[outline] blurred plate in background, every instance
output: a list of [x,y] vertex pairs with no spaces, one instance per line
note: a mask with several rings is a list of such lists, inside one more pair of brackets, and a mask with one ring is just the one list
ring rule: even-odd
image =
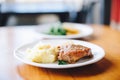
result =
[[77,29],[79,32],[78,34],[70,35],[51,35],[43,33],[50,30],[49,29],[52,27],[52,24],[42,25],[36,28],[35,31],[36,31],[38,36],[41,36],[45,38],[81,38],[86,37],[92,35],[93,31],[93,28],[90,26],[84,24],[72,23],[63,23],[64,27],[65,25],[70,27],[73,28]]

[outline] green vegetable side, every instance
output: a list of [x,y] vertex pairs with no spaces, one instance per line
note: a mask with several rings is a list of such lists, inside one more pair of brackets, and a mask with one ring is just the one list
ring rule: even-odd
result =
[[45,32],[45,34],[52,35],[74,35],[79,34],[79,30],[76,28],[70,27],[71,25],[68,26],[67,24],[66,26],[63,24],[56,24],[54,25],[53,25],[49,28],[47,32]]
[[67,62],[62,60],[58,60],[58,65],[66,65],[67,63]]
[[56,26],[52,26],[48,32],[47,34],[52,35],[66,35],[66,33],[67,31],[60,25]]

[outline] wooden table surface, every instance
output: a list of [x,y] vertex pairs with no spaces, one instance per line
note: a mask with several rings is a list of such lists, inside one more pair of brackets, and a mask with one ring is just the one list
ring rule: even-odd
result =
[[100,46],[104,49],[106,54],[104,58],[98,62],[93,64],[81,67],[69,69],[50,69],[40,68],[28,65],[21,62],[15,59],[13,55],[13,51],[14,49],[22,44],[32,41],[36,40],[37,39],[41,39],[41,37],[37,38],[33,32],[33,31],[35,27],[26,27],[22,26],[18,27],[1,27],[0,30],[0,80],[120,80],[120,31],[119,31],[112,29],[108,26],[103,26],[96,25],[92,26],[94,29],[94,33],[92,36],[84,38],[83,40],[94,43]]

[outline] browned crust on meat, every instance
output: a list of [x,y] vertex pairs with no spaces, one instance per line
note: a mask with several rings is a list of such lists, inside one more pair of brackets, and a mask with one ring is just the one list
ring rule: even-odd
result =
[[91,49],[87,47],[80,45],[70,44],[72,45],[69,45],[59,46],[59,51],[58,56],[59,54],[58,59],[59,60],[63,60],[68,62],[69,63],[74,63],[80,59],[86,56],[88,56],[92,57]]

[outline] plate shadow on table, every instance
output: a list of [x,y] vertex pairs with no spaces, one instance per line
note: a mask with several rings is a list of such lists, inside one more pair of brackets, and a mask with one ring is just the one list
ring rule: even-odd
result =
[[67,76],[78,77],[83,77],[94,76],[102,73],[110,69],[112,67],[110,66],[114,66],[112,64],[108,59],[104,58],[103,59],[96,63],[89,65],[75,68],[65,69],[52,69],[42,68],[36,67],[29,65],[25,64],[21,64],[17,66],[17,70],[20,76],[21,75],[23,77],[29,76],[28,77],[31,75],[34,75],[35,78],[35,76],[38,77],[37,75],[41,76],[39,75],[43,74],[41,75],[45,74],[43,75],[51,75],[49,74],[60,76],[64,76],[69,77]]
[[75,76],[82,76],[80,77],[84,76],[82,77],[87,76],[92,76],[102,73],[107,70],[112,66],[112,63],[108,60],[105,58],[102,59],[102,60],[96,63],[89,65],[75,68],[65,69],[58,69],[60,70],[51,69],[47,69],[48,71],[52,71],[54,73],[55,71],[55,75],[57,70],[57,75],[58,74],[63,74],[64,75],[67,71],[70,75]]
[[[76,68],[74,68],[71,70],[68,71],[74,76],[82,77],[93,76],[100,74],[110,69],[112,65],[112,63],[108,60],[105,58],[102,59],[102,60],[96,63],[85,66],[80,67]],[[73,73],[74,71],[74,75]]]

